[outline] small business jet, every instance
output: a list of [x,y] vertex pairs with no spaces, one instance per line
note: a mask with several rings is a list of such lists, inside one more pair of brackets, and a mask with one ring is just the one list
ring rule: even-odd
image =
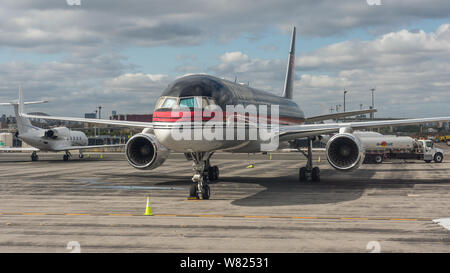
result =
[[[211,122],[212,116],[209,107],[214,106],[220,108],[222,112],[217,121],[222,122],[216,129],[224,128],[223,132],[236,127],[236,119],[243,120],[246,136],[253,129],[264,130],[268,123],[254,123],[249,114],[236,111],[231,113],[225,111],[228,107],[247,106],[253,105],[262,109],[278,105],[278,114],[268,117],[264,110],[259,110],[253,117],[271,120],[274,116],[269,135],[271,139],[277,139],[279,145],[272,150],[278,149],[286,144],[293,145],[308,158],[306,166],[299,169],[299,181],[320,181],[320,169],[313,166],[312,156],[313,152],[312,145],[313,140],[323,135],[335,134],[327,142],[326,153],[329,164],[338,171],[350,171],[359,167],[365,156],[364,146],[354,131],[374,128],[450,121],[450,116],[444,117],[400,120],[315,124],[322,121],[374,112],[376,110],[367,110],[339,113],[313,117],[305,117],[304,113],[293,100],[295,45],[295,29],[294,27],[283,94],[279,96],[234,82],[207,75],[192,75],[179,78],[169,85],[163,92],[156,104],[152,123],[111,120],[88,119],[65,117],[53,117],[19,114],[24,117],[72,121],[130,127],[143,129],[142,133],[134,135],[128,142],[125,149],[127,159],[130,165],[140,170],[150,170],[159,167],[167,158],[170,151],[183,152],[187,159],[192,161],[194,173],[189,193],[190,198],[210,199],[210,188],[207,182],[218,179],[219,169],[215,166],[211,166],[210,159],[215,151],[238,153],[258,153],[268,151],[263,145],[267,142],[267,137],[247,138],[180,138],[175,132],[180,128],[202,129],[218,125]],[[300,145],[298,139],[308,139],[308,146],[305,151],[295,145]]]
[[72,131],[66,127],[60,127],[49,129],[43,129],[32,125],[30,119],[20,115],[19,112],[23,110],[23,105],[46,103],[46,101],[23,102],[23,97],[22,90],[20,87],[19,92],[19,102],[0,103],[0,106],[13,105],[15,111],[18,130],[15,135],[26,143],[33,147],[29,148],[0,148],[0,152],[28,152],[26,151],[32,152],[31,157],[31,161],[38,161],[39,157],[37,153],[40,151],[51,152],[65,152],[62,160],[67,161],[71,158],[70,150],[79,150],[79,158],[83,158],[82,150],[98,148],[107,148],[124,146],[124,144],[110,145],[101,145],[89,146],[87,137],[83,132],[77,131]]

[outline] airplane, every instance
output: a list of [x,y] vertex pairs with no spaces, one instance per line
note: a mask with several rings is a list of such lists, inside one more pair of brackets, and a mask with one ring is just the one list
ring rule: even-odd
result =
[[124,144],[108,145],[88,145],[88,138],[83,132],[77,131],[73,131],[66,127],[59,127],[48,129],[43,129],[32,125],[30,119],[19,114],[20,105],[29,105],[34,104],[47,103],[48,101],[23,102],[22,88],[19,88],[19,101],[17,102],[0,103],[0,106],[13,105],[15,111],[18,130],[15,135],[20,139],[31,146],[30,148],[11,148],[5,147],[0,148],[0,152],[24,152],[28,151],[32,152],[31,157],[31,161],[38,161],[39,157],[37,153],[40,151],[51,152],[65,152],[62,160],[67,161],[71,158],[70,150],[78,150],[80,159],[84,157],[82,151],[87,149],[119,147],[124,146]]
[[[375,109],[331,114],[307,118],[302,110],[293,100],[295,48],[296,27],[293,28],[292,37],[283,92],[280,96],[241,84],[205,74],[183,76],[172,82],[162,93],[155,106],[152,122],[88,119],[68,117],[27,115],[20,112],[19,114],[26,117],[59,120],[74,121],[115,126],[124,126],[144,129],[141,133],[135,135],[127,142],[125,150],[126,157],[130,165],[139,170],[152,170],[162,165],[171,151],[184,153],[187,159],[193,162],[194,173],[189,191],[189,198],[198,199],[210,199],[211,192],[208,182],[217,180],[219,176],[219,168],[210,164],[211,156],[217,151],[236,153],[264,153],[263,144],[267,144],[267,138],[259,136],[255,139],[223,138],[208,139],[204,138],[196,139],[175,137],[174,131],[182,127],[194,129],[212,128],[210,111],[206,111],[210,105],[225,111],[225,116],[219,117],[220,121],[224,129],[237,128],[235,121],[244,120],[246,135],[253,129],[263,130],[264,126],[250,120],[248,113],[228,113],[224,110],[229,106],[233,107],[253,105],[260,107],[278,105],[278,118],[269,126],[272,130],[269,134],[271,138],[276,138],[279,144],[273,151],[285,145],[296,146],[299,139],[307,139],[307,150],[296,147],[307,159],[306,166],[299,169],[299,181],[320,181],[320,168],[313,166],[313,153],[312,144],[315,139],[325,135],[335,134],[327,141],[326,152],[329,164],[338,171],[349,171],[359,168],[364,158],[364,148],[358,137],[352,131],[374,128],[449,121],[450,117],[427,118],[383,121],[314,123],[343,117],[375,112]],[[263,111],[259,110],[256,115],[263,117]]]

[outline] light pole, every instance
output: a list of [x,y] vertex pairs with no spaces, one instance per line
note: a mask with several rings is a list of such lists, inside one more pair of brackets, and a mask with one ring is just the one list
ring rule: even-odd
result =
[[346,95],[348,92],[348,91],[344,89],[344,105],[343,103],[344,107],[344,112],[346,112]]
[[98,106],[99,112],[98,110],[99,116],[98,118],[101,119],[101,112],[102,106]]
[[[376,89],[377,88],[374,88],[370,89],[372,93],[372,109],[374,109],[374,92]],[[371,118],[373,121],[374,117],[374,113],[371,113]]]
[[[97,134],[97,130],[95,126],[95,124],[93,128],[94,128],[94,135],[96,138]],[[98,110],[96,108],[95,113],[96,118],[97,116]]]

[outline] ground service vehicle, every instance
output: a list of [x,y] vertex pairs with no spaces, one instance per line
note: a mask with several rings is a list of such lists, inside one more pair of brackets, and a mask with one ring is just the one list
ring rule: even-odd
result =
[[433,141],[429,140],[416,140],[410,137],[404,137],[388,135],[382,135],[377,133],[361,132],[359,136],[360,140],[364,144],[366,157],[365,158],[364,163],[375,163],[380,164],[386,159],[412,159],[423,160],[428,163],[434,161],[437,163],[441,163],[444,158],[444,150],[435,147]]

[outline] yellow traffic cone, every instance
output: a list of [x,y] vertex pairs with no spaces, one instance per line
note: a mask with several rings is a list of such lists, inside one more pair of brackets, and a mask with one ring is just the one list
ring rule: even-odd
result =
[[147,197],[147,201],[146,210],[144,215],[148,216],[152,216],[152,210],[150,206],[150,197]]

